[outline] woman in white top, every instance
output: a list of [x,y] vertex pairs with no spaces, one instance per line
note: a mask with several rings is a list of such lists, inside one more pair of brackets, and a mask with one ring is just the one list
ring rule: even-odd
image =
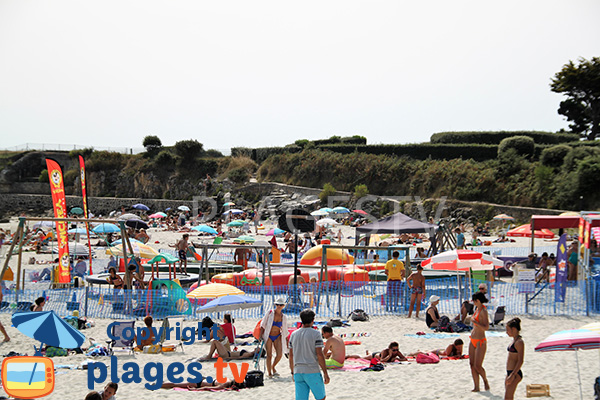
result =
[[[288,329],[287,317],[282,311],[285,306],[285,301],[282,297],[275,301],[276,310],[269,310],[261,322],[260,337],[266,342],[266,361],[268,376],[271,377],[277,375],[276,366],[282,358],[285,338],[287,337]],[[272,364],[272,352],[274,346],[276,353],[275,359]],[[287,353],[287,342],[285,342],[285,350]]]

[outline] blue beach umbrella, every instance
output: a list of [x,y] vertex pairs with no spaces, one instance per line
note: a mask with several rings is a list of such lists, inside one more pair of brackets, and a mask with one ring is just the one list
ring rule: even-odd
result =
[[213,228],[207,225],[203,224],[201,225],[195,226],[190,229],[198,231],[201,232],[203,232],[211,234],[217,234],[218,232]]
[[131,207],[138,210],[146,211],[149,211],[150,209],[146,205],[139,203],[134,205]]
[[69,229],[68,232],[70,234],[86,234],[87,232],[85,228],[77,227],[79,228]]
[[227,296],[218,297],[197,310],[205,313],[226,311],[229,310],[244,309],[256,307],[260,307],[263,303],[258,299],[243,295],[225,295]]
[[120,228],[117,226],[113,224],[105,223],[101,223],[93,228],[92,231],[95,233],[111,233],[120,232]]
[[349,209],[344,207],[339,206],[334,208],[331,210],[335,213],[348,213],[350,212]]
[[51,346],[70,349],[79,347],[85,342],[85,336],[63,320],[53,311],[43,311],[39,312],[27,312],[15,313],[12,317],[12,323],[19,331],[29,337]]

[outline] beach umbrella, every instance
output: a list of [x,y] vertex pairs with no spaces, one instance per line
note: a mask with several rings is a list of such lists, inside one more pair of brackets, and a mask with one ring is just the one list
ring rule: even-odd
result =
[[[121,238],[110,243],[111,246],[115,246],[121,244],[123,240]],[[132,238],[129,239],[132,244],[135,243],[137,243],[144,244],[144,243],[136,239]]]
[[575,329],[573,330],[567,330],[558,332],[551,335],[535,347],[535,352],[566,351],[575,351],[579,383],[580,394],[580,398],[583,399],[583,395],[582,391],[578,355],[578,350],[600,349],[600,333],[586,329]]
[[247,235],[242,235],[235,239],[234,238],[234,242],[239,243],[254,243],[255,240],[256,239],[251,236]]
[[[69,250],[69,254],[75,256],[89,256],[89,248],[83,244],[81,243],[73,242],[69,242],[68,245]],[[53,247],[53,253],[58,253],[58,247]]]
[[160,219],[165,217],[167,215],[163,213],[158,212],[160,213],[157,213],[151,214],[147,217],[151,218]]
[[319,210],[324,211],[325,211],[329,213],[333,212],[333,209],[328,207],[324,207]]
[[139,217],[140,216],[130,213],[126,213],[117,217],[117,220],[121,220],[138,219]]
[[236,204],[233,202],[227,202],[223,204],[225,205],[223,206],[232,206]]
[[310,213],[313,216],[325,216],[329,215],[329,212],[322,210],[317,210]]
[[332,209],[334,210],[331,210],[335,213],[348,213],[350,212],[349,209],[344,207],[339,206]]
[[226,211],[222,214],[229,214],[227,213],[236,214],[242,214],[243,212],[243,210],[237,209],[231,209]]
[[273,236],[285,233],[285,231],[279,228],[272,228],[272,229],[268,231],[265,235],[268,236]]
[[513,217],[506,214],[499,214],[495,216],[494,215],[493,219],[498,220],[514,220],[514,218]]
[[19,331],[27,336],[50,346],[71,349],[78,348],[85,342],[85,336],[76,329],[64,321],[53,311],[42,311],[40,312],[21,312],[13,314],[12,319],[12,323]]
[[149,227],[146,222],[143,221],[139,219],[130,219],[125,222],[126,225],[135,229],[139,229],[143,228],[144,229],[148,229]]
[[68,230],[68,233],[71,234],[86,234],[87,232],[85,228],[79,227],[77,228],[73,228]]
[[195,230],[200,232],[203,232],[211,234],[218,234],[217,230],[207,225],[203,224],[201,225],[195,226],[190,229]]
[[567,211],[560,214],[558,215],[561,216],[580,216],[580,214],[579,212],[571,211]]
[[[515,228],[508,231],[506,235],[514,237],[531,237],[532,235],[531,228],[531,224],[526,224]],[[555,237],[554,233],[548,229],[544,229],[538,230],[536,229],[534,233],[535,238],[540,238],[551,239]]]
[[134,206],[131,207],[138,210],[147,211],[151,210],[150,209],[150,208],[143,204],[140,203],[132,205]]
[[226,295],[212,300],[205,305],[199,308],[198,311],[208,313],[250,308],[259,307],[262,305],[262,301],[245,295]]
[[235,220],[226,224],[226,226],[231,227],[239,227],[244,225],[244,222],[239,220]]
[[178,207],[178,210],[183,211],[190,211],[190,208],[188,206],[182,205]]
[[209,284],[203,285],[195,289],[187,294],[188,299],[210,299],[224,296],[233,295],[245,295],[245,293],[241,290],[232,285],[220,283],[211,283]]
[[159,212],[155,213],[155,215],[159,215],[163,217],[167,217],[167,214],[163,212]]
[[600,322],[595,322],[597,323],[593,323],[587,324],[579,328],[580,329],[584,329],[592,331],[600,334]]
[[116,225],[108,223],[101,223],[93,228],[92,231],[95,233],[111,233],[120,232],[120,228]]
[[334,226],[338,224],[338,222],[330,218],[323,218],[323,219],[316,221],[316,224],[320,226],[326,226],[331,225],[329,226]]
[[75,214],[79,215],[83,214],[83,209],[79,207],[73,207],[70,212],[73,214]]
[[368,213],[363,210],[355,209],[356,210],[352,210],[352,212],[357,213],[361,215],[368,215]]
[[34,224],[33,225],[33,229],[42,228],[40,229],[49,228],[55,228],[56,225],[54,221],[40,221]]
[[[133,242],[131,243],[134,255],[146,259],[150,259],[160,254],[158,251],[147,245],[140,243]],[[112,255],[119,256],[123,254],[122,242],[121,244],[114,246],[109,247],[106,251],[106,255]],[[129,248],[127,248],[127,249],[129,253]]]
[[436,255],[425,260],[421,264],[423,268],[427,268],[437,270],[466,271],[470,269],[473,270],[491,270],[500,268],[504,266],[503,261],[486,254],[470,250],[450,250]]

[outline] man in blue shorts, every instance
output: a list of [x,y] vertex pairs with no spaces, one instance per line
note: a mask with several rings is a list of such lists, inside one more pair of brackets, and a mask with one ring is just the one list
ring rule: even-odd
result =
[[[323,353],[323,340],[320,332],[312,327],[315,315],[314,311],[305,308],[300,314],[302,327],[292,333],[289,343],[289,360],[290,368],[295,384],[295,396],[296,400],[308,400],[311,390],[316,400],[324,400],[326,396],[324,385],[330,382]],[[319,371],[322,370],[323,376]]]

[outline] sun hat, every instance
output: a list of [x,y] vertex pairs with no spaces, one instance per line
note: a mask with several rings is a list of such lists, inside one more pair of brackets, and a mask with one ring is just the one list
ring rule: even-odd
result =
[[436,295],[431,295],[429,299],[429,303],[432,303],[440,300],[440,297]]
[[273,303],[276,305],[285,305],[286,303],[284,298],[279,298]]

